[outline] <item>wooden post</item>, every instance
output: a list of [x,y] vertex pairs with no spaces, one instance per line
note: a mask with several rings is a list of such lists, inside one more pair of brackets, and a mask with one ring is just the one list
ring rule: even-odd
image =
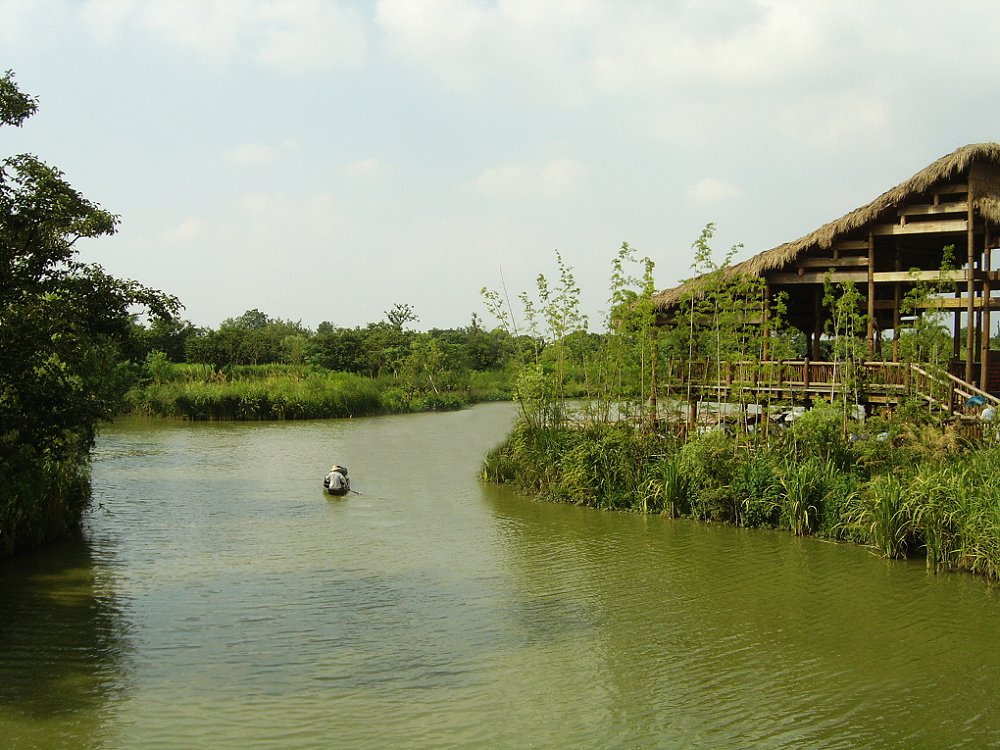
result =
[[967,326],[966,335],[966,348],[965,381],[973,384],[975,351],[974,343],[975,295],[974,264],[975,260],[974,243],[974,231],[973,196],[968,193],[967,226],[967,281],[966,322]]
[[763,295],[762,328],[763,339],[762,346],[762,359],[768,359],[770,347],[769,348],[770,332],[769,319],[771,302],[770,285],[765,282],[764,286]]
[[[957,306],[954,313],[953,328],[953,359],[957,360],[959,356],[961,344],[961,310]],[[956,290],[955,295],[955,299],[960,299],[961,295],[960,291]]]
[[875,293],[874,270],[874,235],[869,231],[868,238],[868,273],[867,296],[867,348],[868,356],[871,357],[874,351],[875,313]]
[[815,293],[814,302],[814,325],[813,338],[812,359],[817,361],[821,360],[820,342],[822,330],[822,300],[820,288],[817,288]]
[[651,429],[654,433],[658,427],[657,381],[658,337],[658,327],[654,324],[651,329],[651,362],[649,403],[651,411],[650,422]]
[[[898,281],[894,286],[893,327],[892,362],[899,362],[899,348],[901,317],[901,302],[902,296],[901,289],[901,285]],[[901,270],[901,262],[899,242],[898,239],[895,244],[894,270],[898,272]]]
[[991,240],[988,224],[984,230],[984,245],[982,266],[981,270],[985,272],[982,290],[981,329],[980,386],[983,390],[990,391],[992,384],[989,377],[990,343],[990,316],[991,284],[989,276],[992,269],[991,252],[992,238]]

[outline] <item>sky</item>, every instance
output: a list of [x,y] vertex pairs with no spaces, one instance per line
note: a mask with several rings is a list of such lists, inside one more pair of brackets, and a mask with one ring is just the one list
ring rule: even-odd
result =
[[418,330],[467,326],[474,313],[492,326],[480,289],[535,293],[537,275],[558,279],[557,255],[573,272],[592,331],[604,328],[612,261],[623,241],[654,261],[657,288],[668,288],[691,275],[692,245],[709,221],[717,226],[712,244],[718,261],[734,246],[737,261],[801,236],[867,202],[968,142],[1000,141],[1000,4],[991,0],[535,0],[0,0],[0,71],[11,69],[21,90],[39,97],[39,113],[20,128],[0,130],[0,156],[29,152],[62,170],[74,188],[121,218],[117,235],[80,243],[80,259],[180,298],[183,318],[207,328],[252,309],[313,328],[323,321],[349,328],[381,320],[396,303],[412,306]]

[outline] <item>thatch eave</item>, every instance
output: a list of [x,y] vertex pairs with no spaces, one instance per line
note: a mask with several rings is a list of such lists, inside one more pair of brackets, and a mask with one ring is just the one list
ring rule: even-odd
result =
[[[936,186],[950,181],[967,171],[974,162],[987,162],[1000,166],[1000,143],[978,143],[964,146],[932,163],[909,179],[885,192],[872,201],[796,240],[784,243],[732,266],[730,272],[757,276],[786,267],[806,252],[814,249],[827,250],[834,242],[862,229],[879,219],[882,215],[929,191]],[[693,291],[692,286],[696,278],[662,291],[652,296],[654,308],[665,312]],[[973,202],[973,209],[990,223],[1000,224],[1000,196],[975,196]]]

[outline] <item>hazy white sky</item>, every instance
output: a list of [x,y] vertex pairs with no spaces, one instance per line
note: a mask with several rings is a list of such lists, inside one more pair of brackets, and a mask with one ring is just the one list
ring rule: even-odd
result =
[[465,326],[474,311],[487,318],[478,290],[505,282],[511,292],[534,290],[536,274],[556,275],[554,250],[559,250],[580,284],[592,328],[599,328],[606,305],[611,260],[624,240],[655,261],[658,287],[670,287],[689,274],[692,243],[709,220],[717,223],[716,254],[742,242],[738,260],[799,236],[865,203],[962,144],[1000,140],[1000,4],[991,0],[635,0],[0,0],[0,70],[13,69],[20,88],[40,98],[40,112],[22,128],[0,130],[0,155],[31,152],[62,169],[73,186],[122,218],[118,235],[82,246],[83,259],[179,296],[192,323],[211,326],[251,308],[314,327],[323,320],[347,327],[378,320],[396,302],[413,305],[421,328]]

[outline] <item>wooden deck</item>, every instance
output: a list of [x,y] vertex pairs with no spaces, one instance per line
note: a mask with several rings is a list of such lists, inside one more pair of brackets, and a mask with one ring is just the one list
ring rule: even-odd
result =
[[910,363],[871,361],[854,364],[801,360],[728,362],[720,364],[700,362],[669,368],[666,377],[672,396],[690,394],[694,398],[723,402],[732,401],[759,403],[769,400],[785,400],[795,403],[809,403],[818,398],[835,399],[844,397],[846,388],[848,397],[865,406],[897,404],[906,399],[917,398],[949,413],[961,410],[969,399],[978,396],[985,401],[1000,406],[1000,398],[945,371],[933,371]]

